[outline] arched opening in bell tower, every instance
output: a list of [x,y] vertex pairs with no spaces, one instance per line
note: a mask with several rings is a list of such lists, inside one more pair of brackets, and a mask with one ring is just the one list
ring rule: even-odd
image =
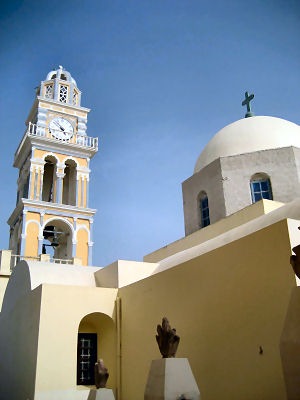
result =
[[72,238],[73,234],[71,226],[65,220],[59,219],[53,219],[55,220],[48,221],[44,227],[43,232],[43,245],[42,250],[43,254],[50,254],[51,258],[63,260],[72,260]]
[[63,192],[62,203],[65,204],[72,205],[76,205],[76,171],[77,165],[75,161],[71,159],[67,159],[65,163],[64,175],[63,184]]
[[43,180],[42,196],[42,200],[48,202],[55,202],[54,196],[55,188],[55,178],[56,174],[57,162],[56,158],[52,156],[47,156],[45,159],[44,169]]

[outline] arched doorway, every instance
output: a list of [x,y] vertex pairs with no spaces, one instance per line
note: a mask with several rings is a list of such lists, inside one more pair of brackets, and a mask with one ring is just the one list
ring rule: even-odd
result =
[[77,357],[77,385],[94,385],[95,381],[94,376],[94,370],[95,362],[100,358],[104,360],[104,364],[108,368],[109,374],[108,386],[115,388],[116,384],[116,329],[114,321],[109,317],[102,313],[97,312],[86,315],[80,322],[78,330]]

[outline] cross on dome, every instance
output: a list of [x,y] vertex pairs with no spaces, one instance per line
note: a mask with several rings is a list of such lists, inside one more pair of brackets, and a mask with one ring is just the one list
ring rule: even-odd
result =
[[245,98],[242,103],[242,106],[245,106],[246,104],[247,109],[247,113],[245,114],[245,118],[251,117],[254,116],[254,113],[251,112],[251,107],[250,103],[253,99],[254,98],[254,94],[250,94],[250,96],[247,90],[245,93]]

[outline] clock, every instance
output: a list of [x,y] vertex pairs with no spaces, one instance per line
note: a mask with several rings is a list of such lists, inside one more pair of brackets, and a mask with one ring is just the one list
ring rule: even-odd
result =
[[74,129],[72,125],[68,120],[61,117],[54,117],[50,122],[49,126],[49,130],[53,137],[54,137],[61,140],[68,140],[73,136],[74,130]]

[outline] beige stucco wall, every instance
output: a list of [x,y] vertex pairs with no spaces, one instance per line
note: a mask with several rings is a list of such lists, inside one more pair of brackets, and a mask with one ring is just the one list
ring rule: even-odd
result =
[[145,262],[157,262],[169,256],[214,238],[236,227],[239,227],[246,223],[271,212],[283,206],[285,204],[278,202],[264,199],[246,207],[244,209],[222,219],[217,222],[206,227],[198,230],[187,236],[169,244],[143,257]]
[[[248,234],[242,230],[240,237],[199,254],[185,251],[186,258],[178,254],[157,264],[120,261],[100,270],[89,267],[53,266],[45,263],[21,262],[15,269],[10,280],[0,316],[0,388],[9,400],[20,400],[23,396],[49,399],[55,391],[74,393],[80,389],[76,384],[76,370],[77,332],[99,332],[98,356],[104,359],[110,373],[108,386],[115,390],[121,386],[120,400],[138,400],[142,398],[151,361],[160,357],[155,338],[156,326],[166,315],[182,339],[177,356],[188,358],[201,392],[202,400],[231,399],[244,399],[285,400],[286,396],[279,352],[279,343],[291,290],[295,285],[295,278],[289,263],[291,247],[300,242],[298,226],[300,221],[285,219]],[[20,385],[13,384],[20,377]]]
[[93,313],[105,314],[108,318],[100,317],[98,321],[102,341],[100,345],[98,356],[104,358],[111,375],[107,386],[115,389],[116,385],[116,337],[115,316],[115,302],[117,295],[117,289],[70,286],[43,284],[42,289],[42,296],[41,315],[39,331],[39,348],[37,360],[36,393],[41,393],[58,388],[62,390],[76,387],[77,343],[77,336],[81,320],[87,315]]
[[13,400],[28,399],[32,400],[34,397],[34,389],[36,365],[38,346],[39,323],[40,311],[41,288],[39,287],[30,293],[21,295],[12,313],[10,309],[0,313],[0,347],[1,351],[0,372],[1,389],[0,390],[0,398]]
[[6,288],[8,283],[9,277],[9,275],[0,275],[0,312],[1,310],[2,304]]
[[[23,261],[15,267],[7,288],[0,317],[0,351],[1,355],[0,370],[0,398],[13,400],[41,398],[51,398],[51,393],[57,390],[64,391],[66,398],[71,398],[78,388],[76,383],[77,351],[77,336],[79,331],[84,331],[87,327],[98,334],[98,357],[103,358],[110,372],[108,386],[116,390],[117,382],[117,344],[116,309],[117,289],[96,287],[93,277],[95,268],[89,267],[59,266],[43,263],[27,263]],[[40,280],[48,281],[53,283],[41,284]]]
[[[291,249],[287,224],[287,220],[275,224],[167,270],[119,290],[122,307],[122,367],[121,371],[122,387],[121,400],[138,400],[142,398],[151,359],[161,358],[155,340],[155,328],[163,316],[167,316],[181,337],[181,342],[179,346],[178,357],[188,357],[200,389],[202,400],[235,399],[251,400],[255,399],[274,400],[285,400],[286,396],[279,353],[279,342],[291,289],[295,286],[295,279],[289,264]],[[260,345],[264,351],[260,355]]]

